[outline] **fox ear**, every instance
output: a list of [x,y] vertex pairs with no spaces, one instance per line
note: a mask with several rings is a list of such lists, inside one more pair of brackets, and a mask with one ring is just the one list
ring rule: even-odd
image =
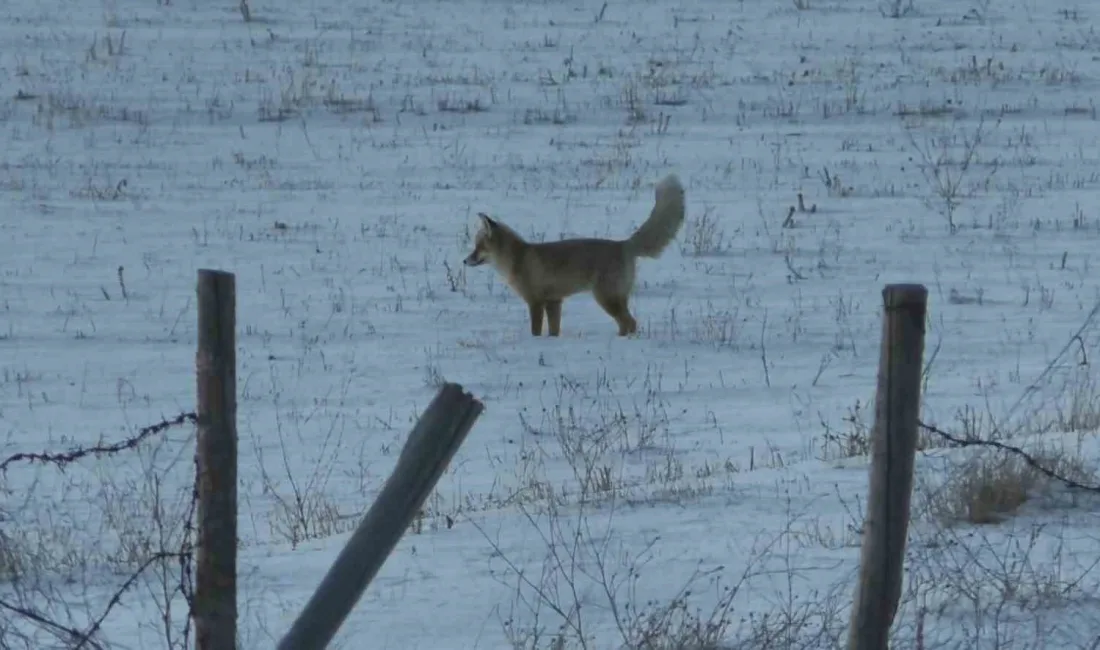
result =
[[487,232],[491,232],[496,229],[497,223],[490,218],[487,214],[482,212],[483,213],[478,213],[478,216],[482,222],[483,226]]

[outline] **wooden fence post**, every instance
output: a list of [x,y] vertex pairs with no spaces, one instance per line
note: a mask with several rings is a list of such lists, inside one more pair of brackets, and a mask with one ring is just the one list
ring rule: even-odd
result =
[[899,284],[886,286],[883,291],[884,319],[876,397],[869,493],[863,532],[859,581],[856,586],[848,639],[848,650],[886,650],[891,626],[900,600],[901,593],[921,398],[920,391],[928,291],[923,285]]
[[198,271],[198,346],[196,360],[197,386],[197,539],[194,600],[195,650],[235,650],[237,627],[236,561],[237,549],[237,440],[236,417],[237,403],[235,342],[235,276],[230,273],[206,269]]
[[276,650],[319,650],[326,648],[353,607],[408,528],[482,411],[484,406],[455,383],[446,383],[416,423],[399,457],[395,468],[374,502],[287,633],[279,642]]

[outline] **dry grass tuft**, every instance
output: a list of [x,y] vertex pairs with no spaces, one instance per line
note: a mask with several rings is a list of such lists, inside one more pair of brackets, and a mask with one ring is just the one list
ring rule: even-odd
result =
[[[1059,487],[1056,481],[1017,454],[989,453],[979,456],[953,470],[929,502],[932,515],[944,523],[963,522],[974,524],[997,524],[1016,514],[1025,504]],[[1096,483],[1096,472],[1082,456],[1070,450],[1055,450],[1045,449],[1032,454],[1032,458],[1041,466],[1060,476],[1088,484]]]

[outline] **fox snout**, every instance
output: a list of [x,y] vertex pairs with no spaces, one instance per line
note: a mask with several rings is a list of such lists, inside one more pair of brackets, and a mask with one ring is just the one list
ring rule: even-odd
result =
[[487,257],[479,250],[476,249],[463,259],[463,264],[467,266],[478,266],[482,265],[487,261]]

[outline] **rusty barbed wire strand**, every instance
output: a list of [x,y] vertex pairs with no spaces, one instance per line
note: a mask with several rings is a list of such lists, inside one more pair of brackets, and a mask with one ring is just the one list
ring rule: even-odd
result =
[[[57,636],[69,638],[75,650],[81,650],[87,647],[103,650],[104,646],[94,638],[105,620],[144,573],[159,561],[178,560],[180,567],[180,579],[173,592],[182,595],[187,604],[187,616],[183,632],[183,647],[189,647],[191,621],[194,609],[192,577],[194,516],[196,512],[198,495],[198,471],[196,458],[196,472],[191,489],[191,498],[187,513],[183,518],[183,534],[178,551],[159,551],[146,558],[112,595],[98,617],[83,631],[51,620],[41,613],[0,599],[0,608],[22,617]],[[145,440],[170,428],[199,422],[195,412],[186,412],[139,429],[135,435],[117,442],[73,449],[63,452],[22,452],[14,454],[0,463],[0,475],[11,465],[18,462],[51,464],[63,471],[67,465],[87,457],[100,457],[134,449]]]
[[19,452],[9,457],[0,464],[0,473],[5,472],[9,465],[18,462],[53,464],[62,469],[67,465],[89,456],[99,457],[133,449],[146,439],[170,428],[188,423],[197,424],[197,414],[193,412],[184,412],[171,419],[165,419],[157,423],[142,428],[133,436],[118,442],[77,448],[64,452]]
[[989,447],[1018,456],[1028,465],[1049,478],[1060,482],[1072,489],[1100,493],[1100,485],[1089,485],[1062,475],[1046,467],[1032,456],[1019,447],[993,440],[988,440],[973,438],[964,438],[953,435],[941,429],[918,420],[918,426],[922,429],[946,440],[956,447]]

